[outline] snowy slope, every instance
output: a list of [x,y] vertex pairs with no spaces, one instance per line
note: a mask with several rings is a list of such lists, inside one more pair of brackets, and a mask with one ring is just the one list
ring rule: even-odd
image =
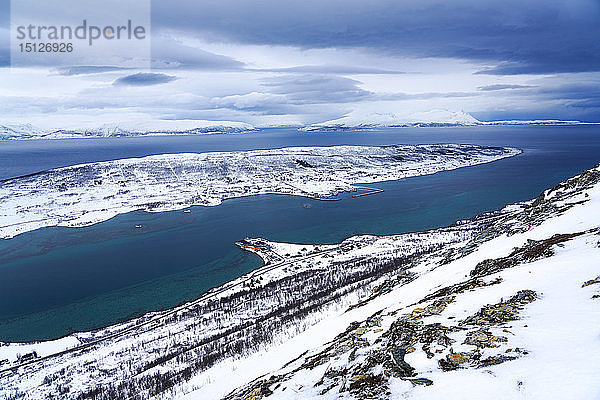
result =
[[[395,398],[434,399],[460,398],[465,399],[596,399],[600,397],[600,371],[596,365],[600,353],[600,166],[546,192],[531,205],[494,223],[458,251],[452,251],[437,259],[433,258],[411,269],[417,278],[365,303],[359,308],[325,320],[298,336],[290,345],[308,351],[293,361],[293,350],[285,344],[276,350],[279,355],[285,347],[292,361],[282,369],[274,370],[232,392],[226,399],[241,399],[253,395],[255,399],[384,399]],[[188,395],[186,399],[202,399],[205,394],[223,396],[216,388],[225,381],[215,381]],[[260,355],[268,360],[269,352]]]
[[307,131],[318,130],[349,129],[362,129],[388,127],[421,126],[470,126],[480,124],[480,122],[469,114],[464,112],[454,112],[446,110],[434,110],[426,112],[418,112],[406,114],[396,113],[370,112],[368,113],[358,110],[340,118],[308,126],[302,129]]
[[5,140],[10,139],[31,137],[37,135],[40,129],[36,127],[31,124],[9,124],[5,125],[0,125],[0,139]]
[[[552,188],[530,202],[512,205],[447,228],[394,236],[355,236],[337,245],[303,246],[271,243],[261,239],[247,239],[271,263],[193,302],[93,332],[75,334],[53,342],[0,345],[0,359],[9,358],[9,368],[0,366],[0,399],[19,393],[24,399],[63,398],[247,399],[445,399],[450,398],[473,399],[597,399],[600,394],[600,371],[596,365],[600,355],[600,165]],[[48,357],[20,364],[14,353],[34,350]]]

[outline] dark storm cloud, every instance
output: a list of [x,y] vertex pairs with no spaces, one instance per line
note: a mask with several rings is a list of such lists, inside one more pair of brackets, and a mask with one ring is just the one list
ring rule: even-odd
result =
[[[243,68],[243,64],[236,60],[211,53],[164,38],[160,33],[183,31],[208,39],[250,44],[289,45],[305,48],[346,47],[366,48],[395,55],[405,55],[417,57],[447,57],[464,59],[485,65],[479,73],[500,75],[595,71],[600,71],[600,4],[597,0],[515,0],[495,1],[473,0],[403,0],[289,0],[226,0],[214,1],[178,0],[152,0],[153,55],[155,67],[179,67],[209,69]],[[2,1],[0,8],[0,28],[9,26],[9,1]],[[0,64],[8,61],[8,41],[0,39]],[[375,61],[373,70],[379,69]],[[64,11],[56,9],[57,15]]]
[[574,83],[569,83],[563,80],[559,81],[555,80],[548,82],[543,82],[538,86],[525,90],[510,91],[515,104],[520,104],[519,109],[508,109],[502,112],[490,112],[478,114],[476,117],[486,120],[519,119],[561,119],[594,122],[600,121],[600,81],[596,78],[592,78],[586,81]]
[[114,85],[119,86],[123,85],[126,86],[148,86],[167,83],[177,79],[177,77],[159,73],[137,73],[135,74],[129,75],[119,78],[115,80]]
[[481,72],[491,74],[516,74],[593,71],[600,70],[600,3],[596,0],[554,0],[506,1],[458,0],[453,1],[341,0],[307,0],[299,1],[259,0],[252,1],[230,0],[203,2],[188,0],[164,1],[154,0],[153,5],[153,29],[184,29],[210,39],[256,44],[290,45],[308,48],[341,47],[363,47],[396,54],[424,57],[451,57],[493,64]]
[[597,108],[600,103],[600,82],[585,82],[587,83],[564,84],[556,86],[540,89],[536,91],[536,95],[540,98],[548,98],[565,102],[568,106],[584,108],[589,107]]

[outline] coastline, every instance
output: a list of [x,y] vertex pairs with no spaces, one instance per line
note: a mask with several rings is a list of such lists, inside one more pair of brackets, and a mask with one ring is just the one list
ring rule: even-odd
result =
[[[311,354],[318,354],[319,344],[336,334],[323,329],[338,320],[349,321],[367,317],[385,304],[398,307],[397,296],[426,295],[417,279],[440,276],[427,285],[437,289],[436,282],[446,285],[450,284],[443,272],[464,264],[464,260],[470,260],[462,269],[469,268],[485,258],[500,256],[520,243],[530,243],[529,230],[537,232],[533,237],[536,241],[560,233],[570,234],[564,240],[581,235],[584,241],[594,240],[596,221],[585,217],[598,205],[598,171],[597,167],[545,191],[536,199],[526,203],[509,205],[494,213],[487,213],[449,227],[408,234],[378,237],[370,235],[352,237],[336,245],[297,245],[269,242],[262,239],[245,239],[253,247],[266,246],[284,258],[281,262],[263,252],[264,259],[272,263],[211,291],[202,298],[163,312],[147,314],[135,320],[96,331],[71,335],[83,343],[81,347],[58,353],[56,346],[50,358],[40,353],[40,358],[18,365],[12,364],[0,372],[8,382],[29,382],[19,370],[27,364],[28,376],[55,370],[62,365],[73,365],[124,356],[131,357],[125,350],[135,343],[147,343],[142,347],[138,347],[134,362],[142,363],[172,335],[182,335],[203,342],[211,337],[218,342],[223,334],[233,328],[214,329],[215,320],[210,317],[218,308],[229,307],[236,312],[228,323],[238,327],[231,334],[249,329],[255,325],[247,325],[248,318],[268,322],[260,315],[271,315],[268,309],[279,303],[250,300],[273,287],[277,292],[296,281],[294,276],[304,277],[288,289],[290,294],[323,276],[334,267],[335,273],[343,276],[364,270],[365,266],[378,271],[372,280],[364,275],[346,288],[350,291],[338,292],[346,286],[336,284],[333,294],[321,308],[308,316],[310,330],[300,335],[290,330],[270,338],[269,352],[275,351],[287,339],[294,338],[291,343],[303,343],[295,351],[299,353],[308,346],[318,346]],[[239,361],[230,364],[230,353],[221,348],[224,364],[208,364],[209,375],[200,375],[184,387],[186,393],[201,390],[204,395],[214,395],[213,389],[231,390],[257,372],[248,370],[224,387],[222,372]],[[261,352],[249,341],[249,353],[242,358],[243,364],[254,363]],[[8,347],[31,351],[39,342],[26,345],[12,344],[0,347],[0,353]],[[385,260],[406,257],[406,262],[391,265],[389,271]],[[259,370],[277,368],[277,361],[271,360]],[[309,299],[298,292],[299,307]],[[281,357],[292,357],[289,346]],[[453,280],[461,279],[462,275],[453,272]],[[204,378],[213,383],[198,386]],[[68,346],[67,338],[62,338],[62,346]],[[71,378],[85,379],[77,374]],[[345,293],[339,299],[335,293]],[[200,309],[213,310],[207,314]],[[289,305],[281,304],[283,311]],[[365,256],[370,260],[366,265]],[[307,343],[309,331],[311,338]]]

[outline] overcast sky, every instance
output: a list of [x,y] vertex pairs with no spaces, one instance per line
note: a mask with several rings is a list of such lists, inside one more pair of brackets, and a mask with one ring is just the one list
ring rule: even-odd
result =
[[[0,106],[2,123],[51,121],[57,128],[61,121],[119,121],[133,118],[226,120],[247,122],[256,125],[305,124],[337,118],[356,110],[378,110],[400,114],[438,109],[467,112],[481,120],[518,119],[570,119],[600,122],[600,0],[506,0],[502,1],[470,0],[437,1],[363,0],[171,0],[151,2],[151,69],[123,69],[121,64],[108,62],[99,54],[94,66],[82,65],[65,66],[35,65],[10,69],[10,11],[6,0],[0,9]],[[102,9],[104,2],[88,2],[90,16]],[[51,6],[42,12],[60,17],[65,11]]]

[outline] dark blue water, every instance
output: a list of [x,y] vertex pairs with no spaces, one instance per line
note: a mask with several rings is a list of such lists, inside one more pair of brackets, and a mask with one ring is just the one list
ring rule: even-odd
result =
[[[273,240],[309,243],[334,243],[354,234],[386,234],[415,231],[448,225],[457,220],[499,208],[506,204],[536,197],[541,191],[600,162],[600,127],[517,127],[402,129],[371,132],[319,133],[301,133],[294,130],[271,130],[253,134],[194,137],[165,137],[0,143],[0,177],[4,178],[77,163],[173,152],[224,151],[306,145],[367,144],[465,143],[515,146],[524,149],[523,155],[489,164],[397,181],[371,185],[384,189],[384,193],[356,198],[345,195],[340,202],[323,202],[296,197],[268,195],[229,200],[217,207],[194,207],[188,215],[180,211],[155,214],[133,212],[87,228],[45,228],[0,242],[0,340],[16,341],[54,338],[73,331],[97,328],[147,311],[162,309],[196,298],[210,288],[226,282],[259,266],[259,258],[236,248],[233,242],[247,236],[261,236]],[[143,224],[143,229],[135,229],[134,224]]]

